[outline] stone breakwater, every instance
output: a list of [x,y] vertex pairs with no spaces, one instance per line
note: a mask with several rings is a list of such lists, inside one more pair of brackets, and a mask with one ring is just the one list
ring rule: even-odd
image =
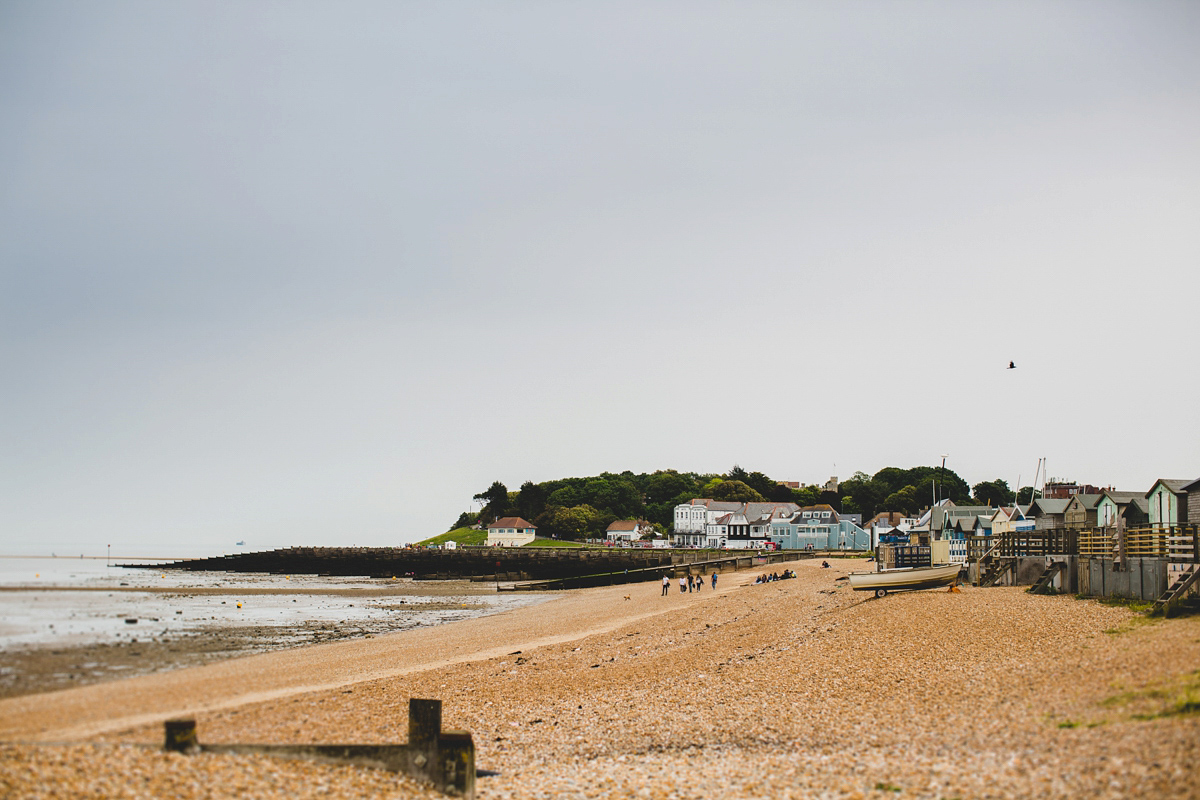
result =
[[479,781],[480,798],[591,797],[1200,797],[1200,719],[1193,711],[1200,688],[1200,618],[1147,621],[1127,610],[1069,597],[1037,597],[1011,587],[900,594],[877,600],[849,592],[837,579],[850,564],[801,562],[798,579],[750,586],[754,571],[723,575],[717,592],[661,596],[658,587],[644,584],[564,593],[542,606],[422,631],[254,657],[110,685],[107,695],[85,689],[0,702],[0,740],[85,741],[51,746],[9,744],[0,748],[0,795],[8,797],[436,797],[405,778],[363,769],[252,757],[168,755],[130,745],[161,742],[160,714],[189,709],[197,714],[201,739],[212,742],[403,742],[409,696],[442,698],[445,724],[474,733],[480,767],[502,773]]
[[[637,575],[639,571],[663,569],[671,571],[716,559],[728,559],[732,569],[739,557],[748,567],[756,554],[750,551],[715,552],[699,550],[671,550],[647,548],[629,548],[463,547],[458,549],[295,547],[173,562],[162,568],[178,570],[382,577],[410,575],[425,579],[488,578],[504,581],[550,580],[629,571],[637,580],[658,579],[655,574]],[[772,553],[770,559],[799,558],[801,553]]]

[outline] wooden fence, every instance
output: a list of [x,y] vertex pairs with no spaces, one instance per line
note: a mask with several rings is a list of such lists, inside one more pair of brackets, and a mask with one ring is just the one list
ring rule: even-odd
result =
[[978,561],[985,557],[1037,557],[1055,555],[1072,555],[1110,558],[1121,560],[1127,557],[1149,557],[1168,558],[1174,561],[1200,561],[1200,524],[1193,523],[1173,526],[1142,526],[1121,531],[1112,528],[1079,530],[1062,528],[1004,533],[991,536],[972,537],[968,541],[968,560]]

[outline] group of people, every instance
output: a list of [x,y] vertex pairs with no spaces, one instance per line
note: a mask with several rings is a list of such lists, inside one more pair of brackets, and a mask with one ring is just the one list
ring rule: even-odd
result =
[[796,573],[791,569],[787,569],[782,573],[760,574],[756,579],[754,583],[759,584],[788,579],[796,577]]
[[[694,591],[699,592],[706,582],[702,575],[689,575],[679,577],[679,589],[681,593],[686,593]],[[671,581],[669,576],[664,573],[662,580],[662,596],[666,596],[669,594]],[[711,586],[714,591],[716,589],[718,580],[717,573],[713,572],[711,575]]]

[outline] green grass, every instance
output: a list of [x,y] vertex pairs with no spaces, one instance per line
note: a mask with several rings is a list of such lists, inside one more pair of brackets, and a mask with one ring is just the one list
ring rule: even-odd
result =
[[577,548],[584,546],[578,542],[546,538],[537,538],[532,542],[522,546],[525,547],[554,547]]
[[1192,715],[1200,713],[1200,670],[1196,670],[1159,685],[1131,691],[1122,692],[1108,698],[1100,703],[1101,707],[1123,709],[1133,719],[1142,721],[1181,715]]
[[419,547],[431,545],[440,545],[452,540],[460,545],[485,545],[488,533],[484,530],[477,530],[470,528],[460,528],[415,543]]

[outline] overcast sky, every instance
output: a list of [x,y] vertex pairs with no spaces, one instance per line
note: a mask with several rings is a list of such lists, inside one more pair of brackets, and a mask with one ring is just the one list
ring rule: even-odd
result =
[[1144,492],[1157,477],[1200,477],[1200,4],[1159,2],[729,3],[65,3],[0,1],[0,552],[199,554],[300,544],[392,545],[442,532],[486,485],[627,470],[725,471],[734,464],[805,483],[888,467],[946,462],[968,481],[1030,479],[1041,455],[1054,475]]

